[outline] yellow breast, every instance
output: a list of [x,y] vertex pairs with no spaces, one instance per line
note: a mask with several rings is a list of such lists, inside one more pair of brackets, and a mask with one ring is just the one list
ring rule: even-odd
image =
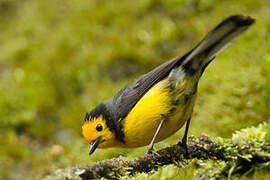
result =
[[[151,88],[138,102],[131,111],[128,115],[123,121],[123,129],[125,136],[125,141],[126,143],[121,146],[124,147],[138,147],[148,145],[152,139],[157,128],[160,122],[163,115],[168,115],[157,138],[156,142],[160,141],[170,136],[180,129],[188,118],[190,117],[193,108],[194,100],[189,101],[188,103],[184,104],[173,105],[172,103],[175,97],[169,87],[169,81],[166,79],[164,79]],[[181,97],[182,90],[179,88],[176,90],[179,92],[174,92],[177,96],[177,98]]]

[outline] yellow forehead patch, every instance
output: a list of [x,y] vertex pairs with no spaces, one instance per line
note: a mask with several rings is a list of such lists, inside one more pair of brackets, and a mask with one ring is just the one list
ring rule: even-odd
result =
[[89,143],[91,142],[93,138],[93,135],[94,131],[93,133],[94,128],[93,127],[93,123],[91,123],[88,121],[87,121],[83,124],[82,129],[82,133],[84,137]]
[[96,118],[89,120],[91,121],[86,121],[82,126],[82,133],[84,137],[89,143],[97,138],[100,134],[101,133],[96,131],[96,127],[99,123],[100,124],[105,128],[105,123],[103,119],[101,118],[103,117],[98,117],[100,118]]

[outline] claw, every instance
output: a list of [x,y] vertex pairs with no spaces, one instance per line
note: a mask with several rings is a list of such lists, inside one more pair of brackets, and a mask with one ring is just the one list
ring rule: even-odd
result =
[[153,149],[148,149],[144,154],[142,157],[145,157],[149,155],[153,155],[155,157],[159,158],[162,156],[160,154]]
[[182,141],[177,144],[185,149],[185,154],[183,155],[187,158],[189,154],[188,151],[187,143],[183,138]]
[[159,153],[157,153],[154,149],[150,149],[146,151],[144,155],[145,156],[149,154],[152,154],[158,157],[161,157]]

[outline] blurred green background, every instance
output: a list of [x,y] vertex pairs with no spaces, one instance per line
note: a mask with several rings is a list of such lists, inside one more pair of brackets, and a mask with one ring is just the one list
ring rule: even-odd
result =
[[[83,165],[94,161],[122,155],[132,157],[142,155],[146,147],[135,149],[119,149],[97,150],[93,156],[88,156],[88,144],[81,136],[81,125],[84,114],[97,104],[113,95],[128,82],[175,56],[183,54],[194,46],[209,30],[226,17],[233,14],[243,14],[257,18],[256,24],[217,57],[206,70],[199,84],[199,93],[189,133],[195,135],[199,135],[203,132],[212,136],[231,137],[232,132],[267,121],[270,117],[270,0],[229,0],[225,1],[215,0],[139,0],[135,1],[107,0],[88,0],[84,1],[72,0],[49,0],[45,1],[27,0],[0,0],[0,179],[40,179],[60,168],[65,168],[77,165]],[[188,179],[192,178],[193,168],[183,169],[173,166],[169,166],[152,175],[138,175],[137,179],[161,177],[165,180],[176,176]],[[183,129],[175,135],[155,146],[158,149],[177,142],[183,134]]]

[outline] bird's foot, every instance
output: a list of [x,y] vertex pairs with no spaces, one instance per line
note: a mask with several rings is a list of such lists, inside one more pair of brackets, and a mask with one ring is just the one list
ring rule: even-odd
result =
[[182,141],[178,142],[178,145],[184,148],[185,152],[184,155],[186,159],[188,156],[189,156],[187,144],[187,141],[182,139]]
[[144,153],[143,157],[144,157],[148,155],[152,155],[151,154],[157,157],[161,157],[159,153],[158,153],[152,148],[150,149],[146,149],[148,150]]

